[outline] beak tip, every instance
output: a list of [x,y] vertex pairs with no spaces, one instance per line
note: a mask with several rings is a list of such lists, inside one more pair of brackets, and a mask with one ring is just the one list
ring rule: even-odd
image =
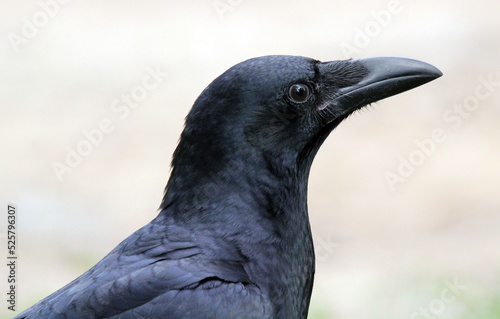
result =
[[435,73],[435,77],[438,78],[442,76],[443,74],[439,69],[435,68],[436,72]]
[[422,74],[426,74],[434,79],[441,77],[444,74],[439,69],[432,65],[424,62],[418,61],[420,63],[426,65],[422,67]]

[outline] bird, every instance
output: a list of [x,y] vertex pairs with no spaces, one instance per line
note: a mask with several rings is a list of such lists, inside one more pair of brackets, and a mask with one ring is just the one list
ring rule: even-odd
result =
[[353,113],[367,105],[414,88],[440,77],[442,72],[428,63],[401,57],[376,57],[323,62],[307,57],[287,55],[271,55],[248,59],[228,69],[209,84],[195,101],[185,120],[185,125],[172,158],[170,174],[158,214],[152,221],[129,236],[87,272],[18,315],[14,318],[246,318],[307,318],[315,272],[315,256],[307,205],[307,190],[309,173],[315,155],[332,130]]

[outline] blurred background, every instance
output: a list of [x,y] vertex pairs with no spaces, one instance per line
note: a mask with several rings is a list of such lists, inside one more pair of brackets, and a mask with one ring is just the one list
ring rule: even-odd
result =
[[[330,135],[315,159],[309,182],[309,210],[318,260],[309,318],[500,318],[500,62],[500,23],[498,17],[500,1],[422,1],[392,0],[362,1],[253,1],[241,0],[153,1],[39,0],[35,1],[2,1],[0,16],[0,224],[2,265],[6,263],[7,203],[17,207],[17,309],[21,311],[71,281],[102,258],[123,239],[155,217],[169,173],[169,163],[183,126],[183,120],[197,96],[218,75],[241,60],[268,54],[303,55],[324,61],[385,55],[402,56],[427,61],[442,70],[445,76],[424,86],[377,103],[351,116]],[[0,318],[13,317],[6,301],[8,268],[3,265],[0,269]]]

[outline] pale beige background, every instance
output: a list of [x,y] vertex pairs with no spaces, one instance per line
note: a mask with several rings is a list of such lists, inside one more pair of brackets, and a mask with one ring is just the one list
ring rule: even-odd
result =
[[[5,235],[7,202],[18,207],[18,307],[22,310],[77,277],[138,228],[155,217],[169,173],[169,162],[183,125],[183,120],[197,96],[215,77],[234,64],[251,57],[270,54],[304,55],[322,60],[347,59],[340,45],[353,45],[367,27],[371,33],[349,58],[386,55],[411,57],[431,63],[442,70],[445,76],[420,88],[383,101],[350,117],[333,132],[318,154],[310,176],[309,209],[319,259],[310,318],[424,318],[414,312],[431,307],[442,318],[500,318],[500,191],[500,85],[493,86],[489,96],[481,99],[474,110],[463,112],[460,123],[445,120],[458,104],[472,103],[481,78],[500,82],[499,1],[399,1],[398,10],[379,23],[375,13],[391,9],[395,1],[274,1],[222,0],[230,9],[218,15],[214,1],[67,1],[38,29],[38,33],[17,47],[12,45],[13,34],[21,36],[27,19],[43,18],[39,1],[2,1],[0,15],[0,183],[1,235]],[[54,161],[64,163],[67,152],[86,139],[82,131],[95,129],[104,118],[111,119],[114,129],[60,182],[51,166]],[[124,120],[111,110],[114,101],[140,85],[148,69],[158,67],[168,75]],[[437,128],[447,137],[392,191],[384,176],[388,172],[396,173],[401,162],[419,150],[416,142],[429,138]],[[444,301],[441,296],[449,281],[467,286]],[[0,267],[0,285],[3,297],[7,267]],[[12,315],[0,301],[0,316],[7,318]],[[0,257],[5,255],[5,236],[1,239]]]

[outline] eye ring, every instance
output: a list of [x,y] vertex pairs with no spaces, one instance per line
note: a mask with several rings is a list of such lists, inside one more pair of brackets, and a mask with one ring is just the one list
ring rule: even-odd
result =
[[311,94],[311,90],[308,85],[301,83],[296,83],[291,85],[288,91],[288,95],[291,101],[297,103],[303,103],[310,99]]

